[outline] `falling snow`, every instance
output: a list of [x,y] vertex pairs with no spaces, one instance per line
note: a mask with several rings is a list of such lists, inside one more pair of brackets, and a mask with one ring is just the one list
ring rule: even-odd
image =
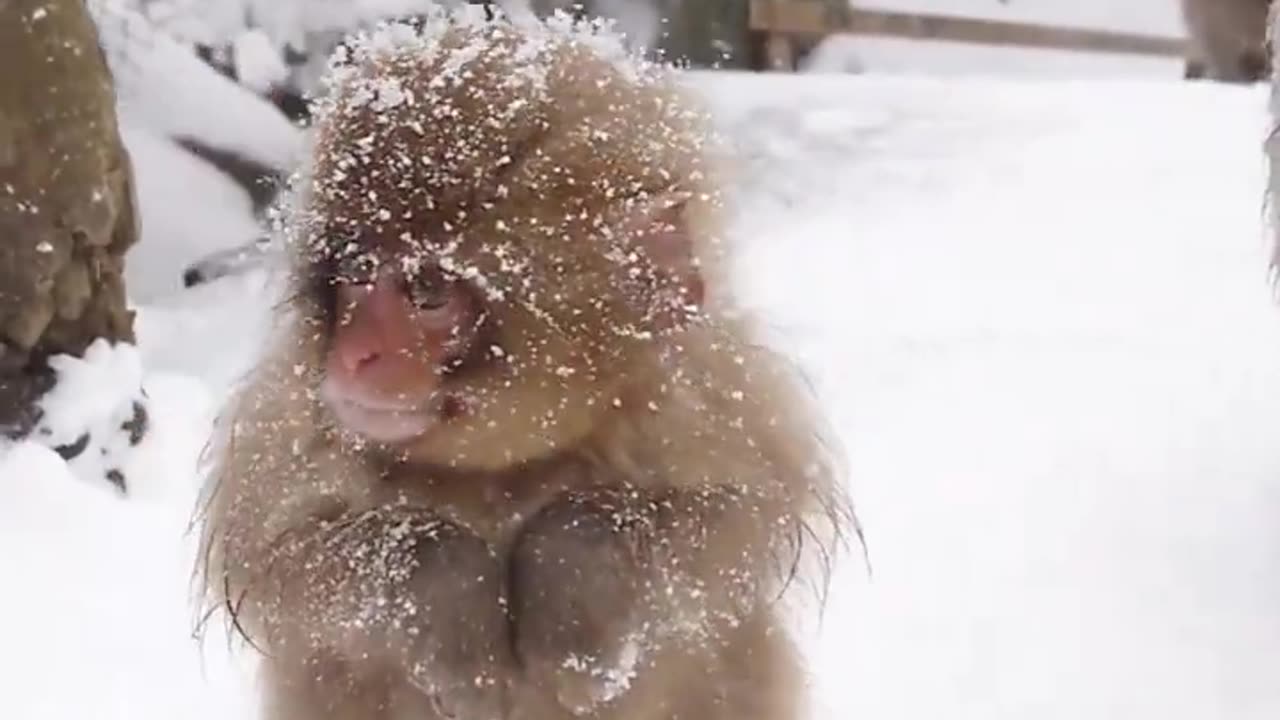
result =
[[[1271,669],[1280,658],[1270,551],[1276,544],[1275,372],[1280,336],[1266,278],[1258,208],[1264,99],[1252,90],[1145,83],[1079,82],[1065,86],[1005,81],[692,76],[738,150],[732,240],[746,249],[737,278],[750,304],[768,309],[773,329],[807,364],[845,442],[876,571],[871,580],[853,563],[838,578],[822,630],[805,636],[819,683],[816,717],[1017,719],[1032,717],[1272,718],[1280,709]],[[23,551],[3,554],[0,570],[17,591],[0,598],[8,664],[1,708],[6,717],[60,720],[258,717],[253,684],[220,642],[192,643],[190,519],[199,453],[218,403],[263,345],[278,277],[262,271],[183,294],[152,294],[139,310],[140,351],[100,349],[87,366],[64,365],[88,401],[53,405],[50,434],[69,417],[112,430],[139,384],[146,387],[155,431],[132,455],[137,497],[123,503],[40,444],[19,444],[0,459],[0,540]],[[174,163],[147,135],[135,132],[145,222],[175,242],[207,227],[229,235],[253,226],[240,199],[214,195],[215,216],[187,196],[158,202],[176,167],[216,188],[206,173]],[[575,657],[581,666],[626,679],[626,662],[613,668]],[[153,262],[165,243],[149,242],[134,257]]]

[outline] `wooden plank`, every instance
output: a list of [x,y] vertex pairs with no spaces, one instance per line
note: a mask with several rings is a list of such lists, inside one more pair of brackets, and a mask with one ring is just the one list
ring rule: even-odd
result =
[[755,31],[796,35],[824,35],[844,33],[906,38],[910,39],[964,42],[997,46],[1015,46],[1072,51],[1130,53],[1184,58],[1187,51],[1187,40],[1179,38],[1078,28],[941,15],[854,8],[819,0],[750,0],[750,27]]

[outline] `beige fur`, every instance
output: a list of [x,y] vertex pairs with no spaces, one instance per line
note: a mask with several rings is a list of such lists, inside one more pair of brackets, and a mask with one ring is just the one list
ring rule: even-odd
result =
[[[761,344],[720,280],[726,252],[716,232],[719,199],[707,160],[704,123],[663,72],[617,57],[580,32],[450,22],[447,30],[386,50],[359,51],[334,82],[333,100],[319,113],[315,164],[292,222],[297,286],[280,339],[227,414],[204,510],[204,578],[209,598],[264,654],[269,720],[385,720],[446,718],[525,720],[788,720],[803,716],[802,665],[787,637],[775,598],[788,586],[821,584],[825,560],[851,519],[822,424],[792,367]],[[375,447],[337,428],[316,395],[333,316],[325,301],[322,267],[348,241],[391,258],[427,257],[476,284],[489,312],[484,342],[503,349],[447,383],[473,401],[471,414],[401,448]],[[685,201],[678,223],[693,244],[688,255],[655,251],[626,221],[667,195]],[[708,295],[692,314],[676,311],[671,292],[691,272],[708,281]],[[414,101],[370,108],[369,88]],[[529,38],[542,38],[531,62]]]
[[1187,76],[1193,78],[1201,77],[1230,82],[1256,82],[1268,76],[1267,17],[1270,0],[1181,0],[1183,16],[1189,32],[1191,49],[1188,59]]

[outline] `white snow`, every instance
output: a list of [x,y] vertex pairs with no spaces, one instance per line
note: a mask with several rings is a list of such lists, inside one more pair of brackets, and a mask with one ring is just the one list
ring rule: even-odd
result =
[[[734,237],[744,248],[740,279],[748,302],[769,314],[778,337],[806,362],[849,450],[852,487],[869,540],[873,575],[850,554],[837,577],[822,625],[805,633],[814,663],[819,720],[991,720],[1124,718],[1269,720],[1280,715],[1280,686],[1272,678],[1280,657],[1280,442],[1280,313],[1268,283],[1261,143],[1266,127],[1264,90],[1147,80],[936,79],[872,76],[758,76],[694,75],[739,149]],[[29,442],[0,455],[0,641],[0,717],[22,720],[191,720],[257,717],[248,658],[229,658],[220,625],[198,644],[190,592],[197,460],[216,405],[261,349],[274,278],[252,273],[189,292],[156,293],[139,307],[139,357],[153,430],[131,460],[139,493],[128,501],[77,479],[51,450]],[[178,272],[183,242],[252,227],[243,199],[183,190],[179,162],[154,147],[136,157],[144,222],[155,228],[147,246],[153,273]]]
[[767,151],[748,160],[755,174],[777,173],[743,205],[738,228],[754,237],[745,282],[757,304],[778,309],[779,333],[808,358],[851,451],[854,492],[869,539],[874,576],[845,567],[815,648],[827,718],[1275,718],[1280,701],[1270,670],[1280,658],[1280,583],[1274,576],[1275,547],[1280,546],[1280,451],[1274,440],[1280,413],[1280,310],[1271,300],[1262,214],[1264,91],[1131,82],[1042,84],[867,79],[807,81],[786,91],[788,112],[773,103],[784,88],[749,80],[716,83],[722,104],[754,106],[739,127],[762,138]]
[[208,68],[191,51],[129,8],[126,0],[91,0],[89,7],[99,27],[99,32],[115,81],[123,124],[171,137],[194,137],[216,147],[232,150],[271,167],[290,167],[299,160],[303,142],[296,128],[269,103],[246,88]]
[[252,30],[240,34],[232,41],[235,66],[239,71],[239,79],[240,83],[260,93],[270,90],[272,86],[282,84],[287,80],[288,70],[283,59],[269,36],[261,30]]
[[244,190],[231,179],[163,136],[132,123],[123,127],[123,137],[134,164],[143,170],[134,175],[142,219],[140,241],[127,255],[125,274],[128,292],[135,302],[150,303],[166,297],[182,288],[182,274],[187,266],[216,251],[241,246],[262,235],[262,226],[253,218],[250,198]]
[[[0,573],[5,578],[0,635],[4,640],[0,711],[13,720],[170,720],[174,718],[252,718],[254,704],[240,673],[227,658],[225,643],[212,639],[203,650],[191,639],[196,619],[188,601],[193,543],[187,541],[188,500],[121,502],[102,486],[89,486],[72,477],[53,451],[28,443],[0,460],[0,538],[6,551],[0,554]],[[191,476],[191,448],[178,445],[156,459],[171,484]],[[193,428],[191,416],[179,415],[169,419]]]
[[[213,70],[133,7],[139,0],[90,0],[89,6],[114,78],[123,138],[137,172],[135,180],[142,219],[140,243],[128,254],[126,280],[132,300],[149,304],[182,288],[182,273],[188,265],[216,251],[242,246],[261,235],[261,227],[250,214],[251,199],[232,179],[177,145],[178,140],[194,139],[211,148],[235,154],[271,169],[293,169],[304,151],[304,135],[267,100]],[[272,71],[260,56],[251,65],[268,77]],[[153,14],[161,12],[165,5],[158,1],[146,7]],[[246,47],[262,56],[261,38],[258,47]]]
[[[63,355],[51,358],[50,365],[57,375],[56,385],[38,401],[41,417],[32,437],[49,448],[76,447],[77,451],[69,459],[69,466],[77,476],[89,482],[100,483],[108,480],[110,472],[118,474],[110,481],[124,489],[126,465],[145,418],[138,416],[144,406],[141,363],[135,346],[123,343],[114,345],[100,338],[90,346],[81,357]],[[130,424],[136,426],[131,438]]]

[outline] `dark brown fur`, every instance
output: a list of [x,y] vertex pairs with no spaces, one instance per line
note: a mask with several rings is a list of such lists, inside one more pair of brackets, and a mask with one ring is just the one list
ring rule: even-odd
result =
[[[532,64],[523,59],[528,39],[546,31],[450,23],[438,37],[396,50],[356,52],[318,116],[316,161],[292,224],[297,286],[283,336],[235,402],[218,445],[205,512],[203,577],[210,597],[264,653],[269,720],[568,720],[795,720],[804,714],[803,674],[777,599],[788,586],[821,584],[832,546],[850,518],[820,423],[790,365],[760,344],[719,277],[725,249],[716,234],[718,197],[704,150],[704,126],[662,71],[608,58],[583,36],[562,30],[547,37]],[[486,304],[485,359],[447,381],[473,401],[468,417],[401,448],[379,447],[347,436],[315,394],[334,314],[322,271],[349,238],[362,248],[396,246],[407,238],[442,266],[475,283]],[[674,191],[687,200],[683,217],[709,297],[692,317],[669,316],[652,270],[627,272],[625,218],[642,200]],[[373,86],[385,100],[408,93],[414,100],[371,110],[366,91]]]
[[1190,37],[1190,51],[1185,75],[1189,78],[1204,78],[1230,82],[1255,82],[1267,78],[1269,71],[1269,54],[1267,44],[1267,18],[1270,0],[1181,0],[1183,15]]

